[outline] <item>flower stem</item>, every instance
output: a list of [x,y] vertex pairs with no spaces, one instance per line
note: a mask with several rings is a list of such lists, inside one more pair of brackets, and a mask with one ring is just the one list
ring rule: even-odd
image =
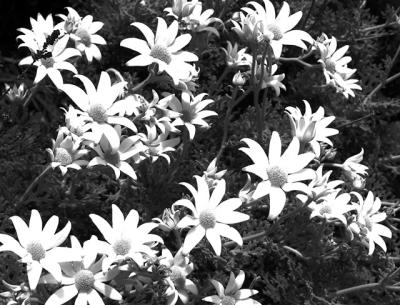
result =
[[30,192],[32,189],[39,181],[45,173],[51,169],[51,165],[48,165],[35,179],[29,186],[16,204],[16,208],[24,201],[26,197]]
[[311,69],[312,68],[318,68],[322,66],[319,64],[314,64],[316,65],[310,64],[304,61],[300,58],[287,58],[281,57],[280,56],[279,61],[286,62],[295,62],[299,64],[303,65],[303,66]]
[[149,74],[145,80],[144,80],[133,88],[131,90],[130,88],[130,93],[132,93],[136,92],[141,89],[147,84],[149,83],[151,79],[154,75],[154,72],[151,70]]
[[23,104],[23,107],[26,107],[28,105],[32,98],[38,87],[38,84],[35,85],[29,89],[29,94],[25,100]]
[[229,66],[226,66],[223,72],[215,84],[211,87],[209,92],[208,95],[212,95],[218,88],[221,84],[224,79],[228,73],[230,69],[229,70]]

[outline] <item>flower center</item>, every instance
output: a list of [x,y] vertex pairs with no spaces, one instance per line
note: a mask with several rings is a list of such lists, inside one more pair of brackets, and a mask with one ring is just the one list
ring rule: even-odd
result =
[[188,110],[183,110],[182,113],[181,119],[185,122],[191,122],[192,119],[192,115],[190,111]]
[[111,153],[113,152],[105,152],[104,155],[104,160],[108,163],[113,165],[117,167],[119,167],[120,163],[120,157],[119,152]]
[[270,24],[266,27],[268,31],[272,33],[271,41],[272,40],[279,40],[283,38],[283,34],[280,28],[276,23],[271,23],[273,24]]
[[76,35],[80,38],[80,42],[86,46],[86,47],[90,47],[91,43],[91,39],[90,35],[86,29],[82,28],[78,28],[74,35]]
[[327,205],[323,205],[320,209],[320,211],[319,211],[321,215],[330,214],[332,213],[332,209],[331,207]]
[[33,260],[38,261],[39,261],[44,258],[45,258],[46,252],[43,246],[40,242],[36,241],[31,241],[26,247],[27,252],[31,254]]
[[236,300],[233,297],[229,296],[224,296],[221,301],[221,305],[234,305],[236,304]]
[[161,61],[165,62],[166,64],[170,64],[172,58],[170,53],[166,47],[158,45],[156,45],[151,49],[150,56],[152,56],[154,58],[158,59]]
[[210,210],[205,210],[201,212],[199,216],[199,221],[200,223],[205,229],[214,228],[214,227],[216,223],[216,218],[214,212]]
[[172,266],[171,269],[170,279],[171,279],[174,284],[176,288],[180,289],[184,289],[186,280],[186,276],[185,276],[181,267],[176,266]]
[[103,123],[107,121],[108,116],[106,113],[107,109],[101,104],[100,103],[96,103],[96,104],[91,105],[89,110],[88,113],[91,118],[95,121],[101,123]]
[[115,241],[113,245],[112,245],[114,252],[118,255],[124,256],[128,254],[131,248],[131,244],[128,240],[124,239],[120,239],[120,240]]
[[333,60],[329,58],[325,60],[325,62],[326,70],[332,73],[335,73],[336,71],[336,64],[334,60],[333,62]]
[[61,163],[62,166],[65,166],[70,165],[73,161],[73,159],[71,155],[65,148],[59,147],[55,149],[55,156],[54,161],[57,162]]
[[53,58],[51,57],[47,57],[49,58],[42,58],[40,59],[41,63],[44,67],[49,68],[53,67],[53,66],[55,62]]
[[75,276],[75,286],[78,290],[80,292],[88,292],[93,288],[94,282],[95,281],[94,276],[92,272],[88,270],[80,270]]
[[287,183],[288,175],[280,166],[271,166],[267,168],[267,174],[272,186],[276,187],[280,187]]

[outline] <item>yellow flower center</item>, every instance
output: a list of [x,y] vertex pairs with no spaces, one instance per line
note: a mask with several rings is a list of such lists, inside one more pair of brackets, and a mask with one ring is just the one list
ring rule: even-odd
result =
[[55,62],[53,58],[51,57],[47,57],[49,58],[41,58],[40,61],[42,65],[46,68],[50,68],[53,67],[53,66]]
[[269,39],[274,40],[279,40],[283,38],[283,34],[280,28],[276,23],[271,23],[273,24],[270,24],[266,27],[268,31],[272,33],[271,38]]
[[185,122],[191,122],[193,118],[192,113],[188,110],[183,110],[182,113],[181,119]]
[[95,121],[99,123],[103,123],[107,121],[108,116],[106,113],[107,109],[101,104],[99,103],[95,103],[90,106],[88,113],[91,118]]
[[236,304],[236,300],[233,297],[229,296],[224,296],[221,301],[221,305],[234,305]]
[[324,204],[320,209],[320,211],[319,211],[321,215],[330,214],[332,213],[332,208],[329,206]]
[[172,59],[171,54],[166,47],[160,45],[156,45],[151,49],[150,56],[166,63],[166,64],[170,64]]
[[62,166],[65,166],[70,165],[73,161],[73,159],[71,155],[65,148],[59,147],[55,149],[55,156],[54,161],[57,162],[61,163]]
[[95,279],[93,273],[89,270],[81,270],[76,274],[74,278],[75,280],[75,286],[79,292],[90,292],[93,287]]
[[176,266],[172,266],[171,269],[170,279],[171,279],[177,289],[184,289],[186,280],[186,276],[185,276],[181,267]]
[[276,166],[271,166],[267,168],[267,174],[272,186],[275,187],[280,187],[287,183],[288,175],[285,170],[283,170],[280,166],[274,165]]
[[124,239],[120,239],[120,240],[115,241],[113,245],[112,245],[114,252],[118,255],[124,256],[128,254],[131,248],[131,244],[129,240]]
[[26,247],[27,252],[30,254],[31,254],[33,260],[38,261],[39,261],[44,258],[45,258],[46,252],[42,244],[43,243],[41,243],[37,241],[31,241]]
[[216,223],[216,218],[214,212],[210,210],[205,210],[200,213],[199,218],[200,225],[202,225],[205,229],[214,228]]
[[91,39],[90,35],[86,29],[82,28],[78,28],[74,35],[76,35],[80,38],[80,42],[86,46],[86,47],[90,47],[91,43]]

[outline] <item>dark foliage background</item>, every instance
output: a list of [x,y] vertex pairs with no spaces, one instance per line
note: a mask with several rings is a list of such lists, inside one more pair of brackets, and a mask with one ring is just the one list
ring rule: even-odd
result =
[[[45,151],[63,119],[61,108],[68,104],[66,97],[52,89],[46,88],[37,93],[28,110],[4,100],[0,105],[0,232],[14,233],[9,216],[18,215],[26,219],[33,208],[39,209],[44,220],[56,212],[65,224],[68,218],[72,223],[72,233],[82,240],[97,232],[95,226],[89,221],[88,214],[93,213],[109,218],[112,203],[118,204],[124,213],[135,207],[146,222],[184,195],[185,190],[177,182],[186,181],[193,183],[192,175],[202,173],[218,151],[222,134],[222,119],[212,121],[213,128],[198,133],[186,160],[174,159],[170,167],[163,161],[152,164],[144,162],[138,170],[139,181],[134,184],[129,179],[116,181],[108,170],[99,169],[68,173],[64,178],[57,170],[46,175],[16,211],[16,203],[27,187],[43,169],[48,161]],[[315,38],[323,32],[338,38],[341,44],[349,44],[354,66],[364,91],[353,99],[346,100],[332,89],[320,87],[322,77],[320,71],[311,71],[290,63],[281,66],[285,72],[287,91],[278,98],[273,98],[266,120],[265,138],[274,130],[289,133],[289,124],[283,110],[289,105],[302,107],[301,100],[306,98],[315,109],[320,105],[337,117],[334,127],[340,129],[340,135],[333,140],[338,148],[337,160],[342,161],[358,152],[362,146],[365,150],[365,162],[370,168],[370,175],[366,186],[384,201],[400,202],[400,179],[399,164],[387,158],[400,153],[400,78],[376,94],[369,103],[361,103],[367,94],[389,75],[400,72],[400,59],[389,69],[390,60],[400,43],[400,26],[394,26],[366,34],[359,30],[393,19],[393,9],[400,4],[395,0],[376,1],[342,0],[294,0],[289,2],[293,12],[301,9],[308,17],[302,25]],[[333,248],[328,239],[315,236],[318,224],[308,221],[309,215],[300,215],[294,219],[289,219],[263,239],[246,244],[244,248],[227,251],[218,259],[202,247],[193,252],[196,268],[193,274],[203,293],[213,293],[208,280],[211,276],[224,282],[230,271],[246,270],[247,286],[254,280],[254,288],[261,292],[256,298],[263,304],[349,304],[400,304],[400,295],[378,290],[337,298],[331,297],[334,291],[359,284],[376,281],[393,269],[398,257],[400,248],[397,234],[388,244],[388,256],[378,251],[371,257],[366,256],[365,249],[357,245],[340,244],[340,250],[331,256],[320,256]],[[64,6],[71,6],[83,15],[88,14],[105,23],[101,33],[108,43],[102,50],[103,60],[90,66],[83,62],[77,70],[94,80],[102,70],[112,67],[130,75],[131,81],[136,82],[145,76],[146,70],[128,68],[124,64],[131,56],[130,52],[118,46],[121,40],[139,34],[128,24],[137,21],[154,26],[155,17],[162,15],[162,9],[170,4],[167,0],[148,1],[146,7],[138,6],[138,1],[122,0],[96,0],[26,1],[0,1],[0,83],[14,83],[22,69],[17,66],[19,59],[26,55],[26,51],[17,49],[15,28],[30,27],[29,20],[39,12],[43,15],[65,13]],[[246,179],[240,171],[247,161],[238,151],[240,138],[254,136],[254,111],[249,100],[244,100],[235,112],[230,131],[230,140],[218,167],[228,169],[229,196],[235,196]],[[199,92],[208,87],[218,78],[225,65],[220,40],[213,40],[200,56],[201,75]],[[15,283],[21,278],[21,271],[13,256],[1,253],[0,278]],[[256,232],[261,228],[269,229],[265,208],[252,211],[252,220],[238,229],[245,235]],[[224,21],[234,13],[248,1],[227,1],[224,10],[218,11]],[[225,114],[223,98],[229,82],[228,77],[226,82],[214,97],[217,110],[221,117]],[[302,259],[285,250],[282,246],[290,246],[305,255]],[[340,235],[330,226],[323,232],[326,237]],[[231,32],[221,31],[221,39],[235,39]],[[165,236],[166,243],[173,249],[172,237]],[[210,8],[213,1],[203,1]],[[378,38],[368,37],[382,34],[386,35]],[[296,56],[296,50],[286,56]],[[27,76],[33,79],[32,70]],[[282,1],[274,1],[280,6]]]

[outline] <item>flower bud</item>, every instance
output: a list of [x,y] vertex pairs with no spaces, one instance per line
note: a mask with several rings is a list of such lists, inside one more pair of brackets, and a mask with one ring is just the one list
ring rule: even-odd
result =
[[245,75],[240,72],[242,71],[238,71],[234,76],[232,81],[233,85],[238,86],[242,86],[246,83],[246,79]]

